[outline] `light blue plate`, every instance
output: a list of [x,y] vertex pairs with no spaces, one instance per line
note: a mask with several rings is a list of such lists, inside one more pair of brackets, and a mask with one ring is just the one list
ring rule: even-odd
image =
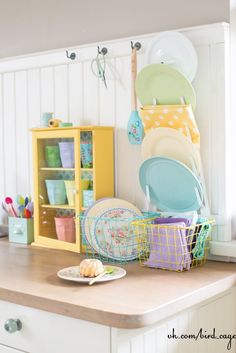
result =
[[191,170],[182,163],[173,159],[161,157],[153,157],[143,162],[140,168],[139,176],[141,187],[146,195],[146,185],[150,186],[149,187],[150,200],[160,211],[181,212],[185,212],[198,210],[201,206],[203,201],[203,190],[199,180]]

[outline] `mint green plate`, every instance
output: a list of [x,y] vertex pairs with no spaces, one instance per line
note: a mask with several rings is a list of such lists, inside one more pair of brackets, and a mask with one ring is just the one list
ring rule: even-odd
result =
[[153,100],[156,99],[159,105],[177,104],[181,104],[181,97],[184,97],[186,104],[191,104],[193,111],[196,106],[196,97],[194,89],[190,82],[178,71],[167,65],[163,64],[153,64],[147,66],[139,72],[135,84],[136,89],[136,93],[142,105],[148,105],[153,104]]
[[154,157],[144,161],[140,168],[139,174],[139,178],[142,189],[146,195],[146,186],[149,186],[150,200],[160,211],[175,212],[179,212],[181,213],[198,210],[202,206],[203,198],[203,190],[200,182],[193,172],[189,168],[179,161],[173,159],[161,157]]

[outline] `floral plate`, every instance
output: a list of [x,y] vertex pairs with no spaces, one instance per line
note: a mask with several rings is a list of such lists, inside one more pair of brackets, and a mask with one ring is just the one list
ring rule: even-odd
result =
[[103,256],[119,261],[126,261],[133,260],[137,258],[138,246],[134,233],[134,229],[132,225],[132,221],[138,218],[140,218],[140,214],[130,209],[122,208],[114,208],[107,210],[101,214],[99,214],[98,218],[94,224],[93,231],[94,237],[100,252]]
[[99,200],[88,209],[85,215],[83,223],[83,231],[89,244],[95,251],[103,256],[120,261],[125,261],[135,259],[137,256],[137,245],[131,232],[131,224],[132,220],[142,217],[142,213],[133,205],[127,201],[115,198],[106,198]]

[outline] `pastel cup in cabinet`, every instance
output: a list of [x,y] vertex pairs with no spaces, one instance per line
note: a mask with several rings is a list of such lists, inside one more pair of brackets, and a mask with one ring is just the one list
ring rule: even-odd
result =
[[55,217],[55,222],[57,238],[62,241],[71,242],[75,242],[75,222],[73,217]]
[[75,186],[75,181],[73,180],[64,180],[66,191],[66,192],[68,203],[70,206],[74,206],[75,204],[75,195],[76,191]]
[[60,154],[59,146],[57,145],[53,146],[45,146],[45,154],[47,165],[47,167],[54,168],[56,168],[61,167],[61,163]]
[[33,218],[27,218],[9,217],[9,241],[11,242],[24,244],[28,244],[32,243],[34,239],[34,235]]
[[81,182],[81,186],[82,190],[87,190],[89,187],[90,181],[87,179],[82,179]]
[[66,203],[66,192],[64,180],[45,180],[47,191],[49,202],[52,205],[62,205]]
[[90,207],[93,203],[94,202],[93,195],[93,190],[83,190],[83,207],[86,208]]
[[92,160],[92,144],[90,143],[81,142],[80,147],[81,145],[81,159],[82,167],[85,168],[92,168],[93,163]]
[[74,162],[74,142],[59,142],[60,155],[63,168],[74,168],[75,163]]

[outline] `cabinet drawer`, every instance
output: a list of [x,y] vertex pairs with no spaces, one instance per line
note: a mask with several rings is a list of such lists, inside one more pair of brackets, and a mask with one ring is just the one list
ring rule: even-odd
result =
[[[0,344],[15,348],[26,352],[35,353],[95,353],[110,353],[110,329],[109,327],[85,321],[51,313],[44,311],[9,303],[4,301],[0,301]],[[18,319],[22,324],[22,328],[18,331],[11,333],[7,332],[4,326],[8,319]]]

